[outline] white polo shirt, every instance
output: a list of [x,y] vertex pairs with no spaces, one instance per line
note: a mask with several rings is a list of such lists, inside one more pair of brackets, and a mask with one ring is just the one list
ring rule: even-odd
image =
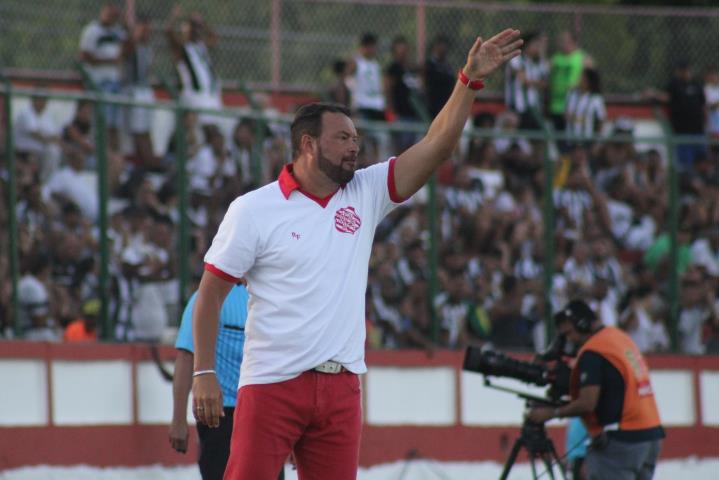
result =
[[395,189],[393,159],[358,171],[352,181],[329,197],[321,199],[303,191],[292,175],[292,165],[285,166],[277,181],[239,197],[231,204],[205,257],[207,270],[230,282],[236,282],[241,276],[247,279],[250,296],[244,356],[241,368],[240,385],[272,383],[288,380],[328,360],[337,361],[353,373],[364,373],[365,301],[369,260],[376,227],[383,217],[401,201]]

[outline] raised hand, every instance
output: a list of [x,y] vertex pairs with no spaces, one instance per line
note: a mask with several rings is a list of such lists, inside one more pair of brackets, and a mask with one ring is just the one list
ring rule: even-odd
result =
[[523,42],[520,38],[520,31],[513,29],[506,29],[484,42],[479,36],[468,53],[467,62],[463,70],[469,79],[474,80],[482,79],[493,72],[505,63],[516,56],[520,55]]

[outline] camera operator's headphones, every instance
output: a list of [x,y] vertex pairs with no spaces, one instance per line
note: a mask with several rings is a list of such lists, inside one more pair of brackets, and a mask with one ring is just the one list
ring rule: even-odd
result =
[[591,331],[592,325],[597,318],[595,313],[585,301],[575,299],[571,301],[561,310],[554,315],[556,325],[568,321],[573,325],[578,332],[583,333],[590,333]]

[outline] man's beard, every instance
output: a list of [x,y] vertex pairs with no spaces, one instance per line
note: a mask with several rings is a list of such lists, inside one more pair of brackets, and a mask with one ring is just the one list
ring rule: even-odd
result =
[[356,155],[347,155],[342,158],[340,164],[338,165],[333,164],[331,160],[323,155],[321,148],[318,147],[318,168],[331,180],[340,185],[344,185],[353,179],[355,169],[348,170],[342,167],[345,162],[352,161],[356,164],[357,159]]

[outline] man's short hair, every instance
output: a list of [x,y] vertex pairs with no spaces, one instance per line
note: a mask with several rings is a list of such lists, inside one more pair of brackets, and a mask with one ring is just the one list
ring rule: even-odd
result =
[[377,37],[374,33],[370,32],[363,33],[360,39],[360,45],[364,47],[373,46],[377,44]]
[[531,31],[523,35],[523,39],[524,45],[528,45],[529,44],[540,36],[539,32],[535,31]]
[[321,134],[322,124],[322,117],[325,112],[334,113],[340,113],[350,117],[351,113],[347,107],[334,103],[317,102],[304,105],[298,109],[291,127],[292,154],[294,159],[298,157],[300,153],[302,136],[306,134],[318,139]]
[[339,75],[345,73],[346,69],[347,62],[341,59],[338,59],[333,62],[333,67],[332,67],[334,75]]
[[430,44],[430,49],[431,49],[441,44],[448,46],[450,45],[450,42],[449,37],[445,36],[447,35],[440,34],[436,36],[435,36]]
[[394,37],[391,44],[391,48],[394,49],[396,46],[401,45],[408,45],[409,43],[407,38],[403,35],[399,35]]

